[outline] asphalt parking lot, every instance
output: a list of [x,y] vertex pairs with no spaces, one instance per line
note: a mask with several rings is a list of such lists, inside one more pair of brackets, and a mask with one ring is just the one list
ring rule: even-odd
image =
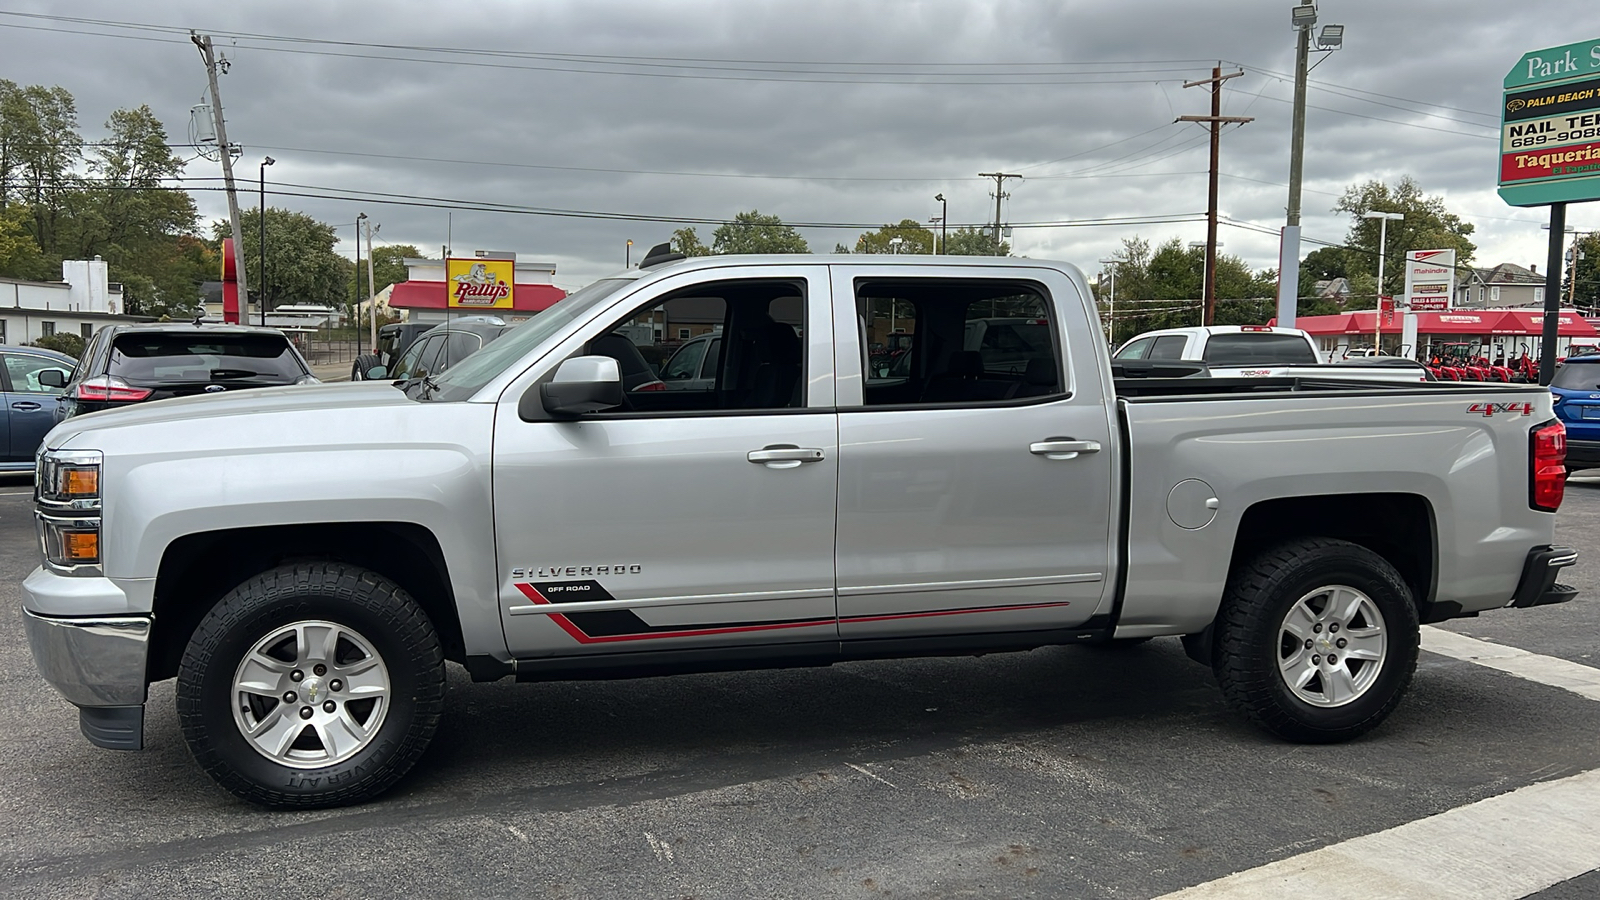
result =
[[[75,712],[36,676],[19,623],[17,583],[35,564],[27,481],[0,479],[0,772],[0,893],[11,896],[492,897],[1156,897],[1510,792],[1600,768],[1600,701],[1433,652],[1423,654],[1411,696],[1385,725],[1359,742],[1329,747],[1285,745],[1228,713],[1208,672],[1187,659],[1174,639],[1129,649],[1057,648],[976,658],[851,663],[820,669],[545,685],[473,684],[453,668],[445,720],[431,750],[410,777],[379,801],[356,809],[276,814],[245,805],[213,786],[191,761],[177,726],[170,682],[152,687],[145,753],[100,751],[79,737]],[[1492,614],[1449,624],[1452,631],[1591,667],[1600,662],[1600,478],[1571,482],[1557,537],[1585,554],[1566,579],[1585,593],[1567,606]],[[1538,892],[1546,900],[1600,896],[1600,873],[1592,872]]]

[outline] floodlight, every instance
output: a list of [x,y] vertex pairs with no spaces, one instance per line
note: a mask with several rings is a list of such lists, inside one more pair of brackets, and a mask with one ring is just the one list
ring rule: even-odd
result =
[[1299,28],[1308,28],[1315,24],[1317,17],[1316,6],[1312,3],[1306,2],[1292,8],[1291,17],[1292,26]]
[[1323,26],[1317,37],[1317,45],[1319,50],[1338,50],[1342,45],[1344,25],[1331,24]]

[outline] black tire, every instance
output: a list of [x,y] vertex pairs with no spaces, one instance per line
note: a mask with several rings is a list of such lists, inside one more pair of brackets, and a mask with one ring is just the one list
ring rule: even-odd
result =
[[366,380],[367,371],[379,362],[378,356],[371,354],[363,354],[355,359],[352,366],[352,370],[351,381],[357,381]]
[[[187,645],[178,674],[177,707],[184,736],[195,759],[220,785],[241,798],[272,808],[318,808],[360,803],[381,794],[410,769],[428,745],[441,715],[445,680],[441,647],[429,618],[399,585],[369,570],[335,563],[303,563],[271,569],[230,590],[204,617]],[[234,681],[245,678],[245,657],[285,630],[304,636],[330,635],[331,654],[314,647],[301,655],[284,643],[265,653],[310,698],[266,697],[265,690],[242,690]],[[267,722],[276,720],[281,734],[297,734],[277,752],[299,758],[273,758],[245,735],[246,721],[263,729],[257,739],[267,743]],[[382,677],[383,688],[367,687],[382,699],[357,697],[356,679],[368,682]],[[323,737],[348,737],[348,756],[334,754],[338,742]],[[291,717],[309,712],[317,718],[303,727]],[[356,726],[335,736],[330,730],[344,721]],[[311,664],[319,658],[332,663],[316,672]],[[338,674],[347,671],[350,682],[338,685]],[[374,656],[378,663],[358,672]]]
[[[1213,668],[1227,703],[1256,724],[1284,739],[1305,743],[1335,743],[1356,737],[1379,725],[1400,702],[1413,677],[1419,650],[1420,632],[1415,602],[1401,576],[1384,558],[1364,547],[1338,539],[1308,538],[1286,542],[1256,556],[1233,572],[1217,618]],[[1345,635],[1358,644],[1334,643],[1336,622],[1309,633],[1317,604],[1366,610],[1345,623]],[[1376,671],[1361,675],[1373,661],[1336,656],[1379,645],[1374,635],[1382,636]],[[1311,681],[1295,688],[1279,667],[1282,660],[1296,667],[1295,675],[1311,672]],[[1304,626],[1310,646],[1301,645],[1291,632],[1289,614],[1298,607],[1302,615],[1293,621],[1296,627]],[[1355,689],[1353,698],[1339,699],[1347,673]],[[1320,588],[1341,587],[1343,592],[1321,594]],[[1326,662],[1325,652],[1334,654],[1338,665]],[[1301,695],[1321,695],[1310,702]],[[1359,605],[1362,594],[1370,605]]]

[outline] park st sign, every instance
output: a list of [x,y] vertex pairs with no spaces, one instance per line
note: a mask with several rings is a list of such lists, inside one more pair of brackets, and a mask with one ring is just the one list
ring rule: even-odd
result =
[[1535,206],[1600,199],[1600,38],[1528,53],[1506,74],[1503,84],[1499,194],[1511,206]]

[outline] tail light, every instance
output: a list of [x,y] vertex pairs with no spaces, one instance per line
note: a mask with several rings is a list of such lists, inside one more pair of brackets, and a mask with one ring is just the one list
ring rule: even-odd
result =
[[663,391],[667,390],[667,385],[658,380],[645,383],[634,389],[638,392]]
[[133,402],[145,400],[153,393],[152,389],[135,387],[114,376],[101,376],[85,380],[73,390],[73,396],[78,400],[109,402]]
[[1273,328],[1269,326],[1255,326],[1245,325],[1247,326],[1241,326],[1241,332],[1265,332],[1269,333],[1273,331]]
[[1554,512],[1558,510],[1564,497],[1564,489],[1567,473],[1565,465],[1566,445],[1566,429],[1558,420],[1533,428],[1530,433],[1530,505],[1533,509]]

